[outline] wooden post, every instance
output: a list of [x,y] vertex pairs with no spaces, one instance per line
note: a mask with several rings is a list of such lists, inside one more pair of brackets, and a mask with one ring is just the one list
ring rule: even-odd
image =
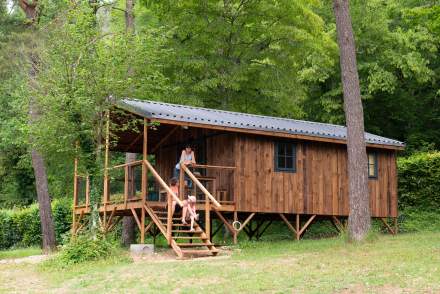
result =
[[76,222],[76,214],[75,209],[73,209],[72,218],[72,227],[71,232],[73,238],[74,236],[75,238],[77,229]]
[[143,123],[143,154],[142,173],[141,190],[142,188],[141,196],[143,205],[142,205],[141,209],[141,213],[140,240],[141,244],[145,244],[145,216],[146,212],[144,206],[145,201],[146,203],[148,192],[148,170],[146,164],[146,163],[148,159],[147,153],[148,155],[147,145],[148,141],[148,122],[146,118],[144,118]]
[[173,219],[172,210],[172,197],[168,192],[167,195],[167,237],[166,235],[168,244],[169,245],[171,244],[172,232],[173,222],[172,217]]
[[106,116],[106,123],[105,144],[105,148],[104,169],[104,179],[103,200],[104,204],[103,221],[103,225],[104,229],[106,227],[107,219],[107,205],[109,201],[109,182],[108,178],[109,158],[109,141],[110,119],[110,111],[107,111]]
[[[78,203],[78,159],[76,155],[75,154],[74,165],[74,178],[73,197],[73,204],[72,223],[72,236],[75,236],[76,234],[77,227],[76,226],[76,215],[75,208],[77,207]],[[78,141],[76,144],[76,152],[78,148]]]
[[145,243],[145,209],[143,205],[141,208],[141,238],[140,243],[143,244]]
[[146,166],[145,163],[148,159],[147,152],[147,145],[148,127],[147,123],[148,123],[146,118],[144,118],[143,133],[143,158],[144,164],[143,162],[142,169],[142,199],[143,203],[146,201],[148,192],[148,171]]
[[90,178],[87,174],[86,179],[86,207],[87,209],[90,205]]
[[211,229],[210,224],[211,226],[210,217],[210,199],[207,197],[206,196],[205,203],[205,232],[210,242],[211,240]]
[[108,178],[109,158],[109,138],[110,118],[110,113],[111,112],[107,111],[106,118],[107,119],[106,123],[105,144],[105,151],[104,172],[104,191],[103,200],[105,206],[108,202],[109,198],[109,190],[108,192],[109,186]]
[[[237,244],[238,240],[237,242],[237,237],[238,233],[235,229],[234,227],[233,238],[233,243],[236,244]],[[237,211],[234,211],[234,222],[237,221],[238,221],[238,216]]]
[[300,237],[300,233],[299,235],[300,229],[300,215],[298,214],[296,214],[296,240],[299,241]]
[[[210,200],[208,196],[206,194],[205,196],[205,227],[206,235],[208,236],[209,240],[210,242],[211,240],[211,227],[210,208]],[[216,180],[214,179],[212,183],[213,195],[217,195],[215,194],[216,190]]]
[[179,172],[180,170],[179,177],[179,198],[182,200],[184,200],[185,189],[184,172],[182,166],[180,166]]
[[74,179],[73,196],[73,200],[74,208],[76,208],[78,204],[78,159],[79,158],[75,157],[74,164]]
[[124,184],[124,206],[127,207],[127,203],[129,195],[129,167],[127,164],[124,169],[125,173]]

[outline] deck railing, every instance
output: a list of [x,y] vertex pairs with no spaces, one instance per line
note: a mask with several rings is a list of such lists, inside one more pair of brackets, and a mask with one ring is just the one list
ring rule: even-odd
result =
[[[210,220],[211,202],[218,208],[222,207],[221,206],[221,205],[215,198],[205,187],[199,180],[191,171],[185,164],[181,164],[180,179],[182,184],[184,178],[184,174],[182,173],[186,173],[189,177],[202,192],[204,193],[205,197],[205,232],[209,237],[210,235],[211,226],[210,224]],[[202,167],[207,168],[212,167],[214,166],[200,165],[195,165],[193,166],[198,167],[200,168]],[[215,184],[214,186],[214,194],[215,192]]]
[[[86,208],[90,206],[90,180],[88,175],[85,175],[75,174],[74,179],[74,188],[73,203],[75,208],[80,207],[86,207]],[[81,186],[85,186],[84,193],[80,193],[80,188]],[[80,198],[84,199],[84,203],[80,203]]]
[[[127,163],[114,166],[108,169],[110,171],[116,171],[123,168],[124,170],[123,177],[124,175],[123,196],[123,202],[126,207],[129,201],[139,199],[136,196],[135,173],[135,169],[140,166],[142,166],[142,160],[138,160],[140,161],[135,161]],[[119,202],[122,200],[120,199],[115,200],[111,197],[113,193],[111,186],[112,182],[110,176],[107,183],[104,183],[104,185],[108,185],[108,189],[103,189],[109,194],[104,196],[104,203],[106,198],[108,202]]]

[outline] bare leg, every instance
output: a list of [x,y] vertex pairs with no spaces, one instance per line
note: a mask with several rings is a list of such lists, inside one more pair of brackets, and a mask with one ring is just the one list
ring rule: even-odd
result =
[[185,219],[188,212],[188,207],[186,199],[184,202],[183,200],[182,216],[182,222],[183,224],[187,224]]
[[190,218],[191,220],[191,222],[190,231],[194,231],[194,217],[192,214]]
[[174,214],[176,205],[176,201],[172,201],[172,217]]

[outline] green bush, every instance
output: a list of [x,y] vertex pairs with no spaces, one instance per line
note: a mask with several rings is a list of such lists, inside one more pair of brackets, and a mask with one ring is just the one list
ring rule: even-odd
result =
[[399,207],[402,211],[408,208],[417,208],[429,211],[440,210],[440,152],[426,152],[424,153],[418,153],[406,158],[400,158],[398,161],[398,177],[399,199]]
[[440,231],[440,213],[433,211],[427,211],[422,209],[408,208],[408,209],[401,211],[398,221],[399,223],[399,232],[404,233],[410,232],[431,231]]
[[[38,205],[34,204],[26,208],[8,209],[0,210],[0,249],[5,249],[15,247],[40,246],[41,242],[41,229]],[[52,204],[52,210],[56,236],[58,243],[61,243],[63,234],[64,234],[70,230],[71,222],[71,202],[66,200],[55,200]]]
[[0,210],[0,249],[9,248],[18,242],[19,242],[19,236],[16,229],[13,219],[13,212],[10,210]]
[[107,258],[115,253],[117,246],[113,243],[106,239],[100,236],[94,238],[90,235],[86,234],[71,239],[70,242],[63,246],[59,256],[58,257],[60,263],[66,265]]

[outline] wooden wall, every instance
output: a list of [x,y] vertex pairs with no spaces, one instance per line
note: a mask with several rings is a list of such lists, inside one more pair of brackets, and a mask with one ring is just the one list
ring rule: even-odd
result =
[[[173,176],[173,172],[176,164],[180,158],[180,153],[182,149],[182,144],[187,143],[196,144],[196,154],[200,153],[200,148],[203,148],[204,157],[196,155],[197,163],[212,165],[231,166],[235,166],[234,158],[235,134],[231,133],[220,133],[202,129],[190,128],[186,130],[179,129],[166,143],[157,150],[156,154],[156,169],[163,179],[167,182]],[[234,173],[230,171],[226,170],[209,169],[205,171],[207,176],[216,177],[217,181],[217,190],[226,190],[226,199],[220,200],[232,200],[234,193]],[[208,184],[207,187],[212,193],[212,186]],[[203,173],[204,169],[198,169],[199,172]]]
[[[348,215],[348,188],[346,162],[346,147],[337,144],[297,141],[297,169],[295,173],[274,171],[274,139],[248,135],[235,137],[235,160],[237,168],[234,179],[235,185],[235,195],[237,199],[237,210],[242,211],[271,212],[330,215]],[[371,212],[373,217],[397,216],[397,178],[394,151],[385,151],[377,150],[378,156],[378,179],[369,179]]]
[[[207,138],[207,164],[211,165],[228,166],[235,166],[235,143],[235,134],[231,133],[222,134],[210,137]],[[211,169],[207,171],[207,176],[216,177],[217,190],[226,190],[226,199],[219,199],[223,201],[229,201],[233,200],[235,182],[234,184],[234,172],[229,170],[219,169]]]

